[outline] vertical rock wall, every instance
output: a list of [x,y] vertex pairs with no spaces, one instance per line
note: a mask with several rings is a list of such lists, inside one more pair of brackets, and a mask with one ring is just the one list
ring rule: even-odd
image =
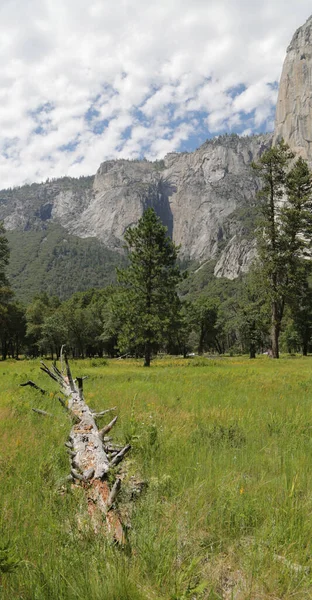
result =
[[296,31],[288,48],[282,72],[277,103],[274,138],[274,144],[283,138],[296,154],[300,155],[309,162],[310,167],[312,167],[312,15],[304,25]]

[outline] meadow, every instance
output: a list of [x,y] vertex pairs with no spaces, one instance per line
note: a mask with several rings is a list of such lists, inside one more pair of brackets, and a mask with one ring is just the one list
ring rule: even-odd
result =
[[[83,491],[62,482],[70,470],[64,444],[72,424],[54,395],[58,387],[39,370],[39,361],[5,361],[0,364],[1,387],[0,398],[0,600],[225,600],[312,599],[312,468],[312,357],[284,357],[277,362],[261,356],[252,362],[244,357],[213,359],[157,359],[148,370],[142,366],[142,361],[98,360],[73,361],[71,365],[74,376],[88,375],[85,385],[86,403],[98,410],[117,405],[118,421],[113,434],[116,441],[132,443],[132,449],[125,463],[128,475],[147,482],[146,488],[133,503],[125,548],[117,547],[102,535],[96,535],[89,524]],[[30,379],[49,391],[48,396],[18,385]],[[52,418],[34,414],[32,406],[53,413]],[[120,503],[130,504],[121,491]]]

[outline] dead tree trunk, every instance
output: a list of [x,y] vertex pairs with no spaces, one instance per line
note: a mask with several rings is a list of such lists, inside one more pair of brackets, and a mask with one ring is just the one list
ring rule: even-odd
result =
[[[67,397],[67,408],[73,419],[74,423],[70,432],[68,441],[65,443],[70,457],[71,467],[69,479],[85,488],[87,494],[88,510],[96,530],[99,529],[104,515],[108,531],[115,540],[120,543],[124,543],[124,536],[122,524],[117,510],[115,510],[114,504],[121,485],[121,480],[118,474],[112,487],[108,484],[108,474],[119,464],[130,449],[130,444],[122,448],[114,446],[106,436],[117,421],[117,416],[107,425],[99,430],[95,420],[114,409],[109,409],[100,413],[93,412],[85,402],[83,394],[83,377],[73,380],[67,357],[65,357],[66,369],[66,375],[54,364],[51,369],[42,363],[41,369],[56,382],[60,385],[62,393]],[[63,405],[65,401],[59,398]],[[29,382],[29,384],[34,386],[33,382]],[[101,518],[97,518],[100,512]]]

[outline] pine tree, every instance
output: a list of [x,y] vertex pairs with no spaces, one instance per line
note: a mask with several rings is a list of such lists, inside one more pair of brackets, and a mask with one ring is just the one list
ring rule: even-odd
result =
[[6,267],[9,261],[9,250],[8,241],[5,235],[5,230],[3,225],[0,221],[0,330],[2,333],[1,337],[2,357],[4,360],[7,355],[7,348],[6,339],[3,333],[6,328],[8,316],[8,304],[12,297],[13,293],[10,287],[6,274]]
[[307,164],[303,159],[299,158],[291,169],[290,164],[294,156],[287,145],[283,141],[277,146],[272,148],[263,154],[257,164],[253,165],[258,172],[263,182],[263,186],[260,193],[262,219],[259,227],[258,250],[262,274],[267,286],[267,292],[271,309],[271,342],[273,358],[279,358],[279,338],[285,306],[290,301],[297,287],[298,279],[301,275],[304,252],[308,245],[307,235],[311,229],[311,195],[312,191],[311,178]]
[[153,209],[149,208],[144,213],[137,226],[127,230],[125,234],[125,240],[128,246],[130,263],[128,269],[117,270],[118,280],[121,285],[121,292],[115,306],[115,312],[121,324],[121,330],[119,334],[119,344],[121,348],[144,356],[144,366],[150,366],[152,352],[157,351],[171,329],[181,305],[175,289],[182,276],[176,264],[178,249],[167,235],[167,229],[163,225]]

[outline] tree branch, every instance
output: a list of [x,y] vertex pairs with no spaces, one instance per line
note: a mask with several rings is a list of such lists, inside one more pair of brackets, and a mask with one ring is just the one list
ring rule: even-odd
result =
[[116,416],[109,424],[102,428],[99,432],[99,436],[102,441],[103,441],[104,437],[104,435],[110,431],[115,424],[118,418],[118,416]]

